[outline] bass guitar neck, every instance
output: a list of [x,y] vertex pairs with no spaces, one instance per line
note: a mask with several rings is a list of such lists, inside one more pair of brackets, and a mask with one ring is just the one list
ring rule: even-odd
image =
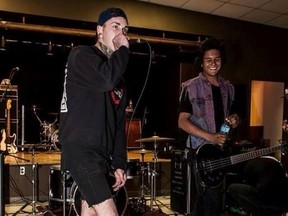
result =
[[233,165],[269,154],[281,149],[283,153],[286,153],[286,144],[279,144],[279,145],[252,151],[245,153],[240,154],[227,157],[224,151],[214,145],[210,144],[205,144],[201,146],[197,149],[195,158],[194,159],[194,170],[199,183],[203,187],[217,187],[223,182],[224,176],[228,173],[229,169],[228,168]]

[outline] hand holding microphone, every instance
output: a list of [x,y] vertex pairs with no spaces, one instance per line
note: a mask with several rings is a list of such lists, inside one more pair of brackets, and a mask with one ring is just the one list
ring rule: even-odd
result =
[[122,33],[120,33],[114,37],[112,41],[113,41],[114,46],[115,50],[119,49],[122,45],[127,47],[128,49],[129,47],[129,40],[130,40],[128,36],[128,27],[124,27],[123,29],[122,27]]
[[119,49],[122,46],[127,46],[125,47],[129,48],[129,38],[126,36],[122,34],[119,34],[115,36],[112,41],[113,41],[113,43],[115,50]]

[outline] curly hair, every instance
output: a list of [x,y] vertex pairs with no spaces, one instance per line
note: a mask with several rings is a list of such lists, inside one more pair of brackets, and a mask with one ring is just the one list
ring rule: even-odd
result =
[[203,59],[205,52],[209,50],[214,49],[219,50],[221,58],[222,66],[223,66],[226,64],[227,60],[226,56],[226,52],[223,40],[220,40],[214,37],[207,39],[204,41],[203,42],[199,49],[198,54],[195,60],[195,66],[197,70],[198,71],[202,71]]

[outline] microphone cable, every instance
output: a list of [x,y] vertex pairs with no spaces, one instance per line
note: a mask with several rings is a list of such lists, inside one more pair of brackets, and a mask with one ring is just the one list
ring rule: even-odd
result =
[[[131,123],[135,115],[137,109],[141,100],[147,85],[148,80],[150,73],[152,61],[152,51],[150,43],[146,40],[142,39],[138,39],[142,41],[147,45],[149,52],[149,60],[148,64],[147,73],[143,86],[138,99],[136,102],[135,106],[131,115],[128,121],[127,137],[126,140],[126,146],[128,146],[129,142],[130,133]],[[140,138],[142,138],[142,132],[144,121],[141,124],[140,131]],[[141,149],[142,147],[142,143],[140,143]]]

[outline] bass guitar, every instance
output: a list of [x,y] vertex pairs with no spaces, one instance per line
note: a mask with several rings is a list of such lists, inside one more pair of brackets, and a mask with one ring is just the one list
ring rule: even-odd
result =
[[5,144],[6,138],[6,134],[5,129],[1,129],[1,133],[2,137],[0,145],[0,150],[2,151],[6,151],[6,142]]
[[278,150],[282,150],[285,154],[287,150],[286,143],[275,146],[261,149],[247,152],[248,153],[243,153],[227,157],[224,151],[215,145],[209,144],[200,145],[196,151],[196,154],[193,161],[194,170],[196,179],[196,184],[200,185],[203,188],[211,187],[209,188],[217,187],[221,184],[223,180],[225,175],[229,172],[229,167],[236,164],[269,154],[274,152]]
[[6,146],[6,148],[8,151],[8,153],[13,154],[18,152],[18,149],[15,143],[16,139],[16,135],[14,132],[12,136],[10,134],[10,111],[12,106],[11,103],[12,103],[11,99],[8,99],[6,105],[7,114],[6,125],[6,133],[2,133],[2,141],[3,139],[3,134],[5,134],[5,138],[4,138]]

